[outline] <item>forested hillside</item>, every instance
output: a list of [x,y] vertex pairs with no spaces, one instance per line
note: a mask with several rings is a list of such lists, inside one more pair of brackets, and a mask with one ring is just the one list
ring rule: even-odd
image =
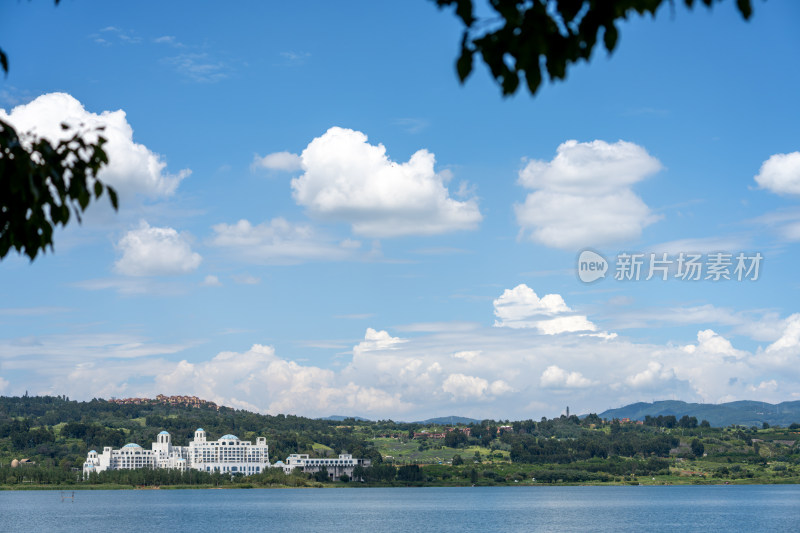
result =
[[90,449],[101,449],[105,446],[119,447],[131,441],[147,447],[161,430],[171,432],[173,444],[185,446],[193,436],[194,430],[202,426],[213,439],[232,432],[244,440],[262,436],[267,438],[272,460],[283,459],[290,453],[313,453],[313,444],[318,443],[337,450],[342,450],[379,460],[377,453],[363,438],[354,438],[351,431],[336,428],[344,422],[318,420],[289,415],[270,416],[222,407],[184,407],[153,403],[144,405],[120,405],[100,399],[84,402],[71,401],[64,397],[0,397],[0,462],[6,462],[20,455],[35,457],[41,462],[80,466]]
[[[327,475],[299,474],[285,475],[279,468],[251,477],[161,470],[109,471],[83,481],[80,469],[88,450],[134,442],[148,448],[162,429],[171,433],[175,445],[187,445],[197,427],[203,427],[211,440],[231,432],[246,441],[266,436],[272,463],[294,453],[328,456],[346,452],[371,460],[372,466],[354,471],[356,480],[371,484],[429,484],[433,485],[571,483],[800,482],[800,423],[778,428],[767,425],[717,428],[692,416],[646,415],[644,421],[606,420],[595,414],[513,422],[488,420],[452,425],[354,420],[318,420],[289,415],[266,415],[210,405],[190,407],[147,400],[139,405],[113,403],[100,399],[80,403],[63,397],[25,397],[0,397],[0,486],[17,487],[27,484],[38,486],[115,484],[121,486],[235,485],[244,486],[297,486],[327,482]],[[336,483],[352,482],[348,477]]]

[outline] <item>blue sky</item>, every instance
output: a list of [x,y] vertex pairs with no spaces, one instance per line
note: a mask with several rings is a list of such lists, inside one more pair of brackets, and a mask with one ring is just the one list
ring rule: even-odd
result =
[[[664,8],[655,20],[635,17],[622,26],[615,54],[596,49],[593,61],[571,69],[566,81],[544,86],[534,99],[524,92],[504,100],[482,64],[462,87],[453,71],[461,30],[456,17],[425,0],[405,3],[246,2],[223,6],[218,2],[110,3],[73,0],[54,8],[51,2],[4,3],[0,10],[0,44],[10,57],[10,73],[0,84],[0,116],[23,130],[54,138],[60,122],[105,127],[111,163],[102,176],[120,192],[121,209],[115,215],[103,200],[90,208],[83,223],[56,233],[55,250],[32,262],[10,254],[0,264],[0,394],[64,394],[79,399],[190,393],[238,408],[313,416],[340,414],[408,420],[444,415],[518,419],[602,410],[635,401],[666,399],[715,402],[753,398],[772,402],[800,399],[800,309],[797,304],[800,227],[800,72],[794,67],[800,39],[790,26],[800,14],[794,1],[756,3],[753,19],[744,23],[731,1],[709,9]],[[618,254],[669,255],[668,279],[636,280],[615,280]],[[676,279],[678,255],[697,253],[706,267],[712,253],[730,254],[729,281]],[[586,284],[577,277],[577,254],[591,248],[610,262],[606,277]],[[735,280],[736,255],[762,255],[757,279]]]

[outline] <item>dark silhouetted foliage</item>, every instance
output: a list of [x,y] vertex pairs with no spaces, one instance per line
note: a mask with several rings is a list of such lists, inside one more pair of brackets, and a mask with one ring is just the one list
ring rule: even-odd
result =
[[[454,6],[456,15],[464,25],[460,48],[461,52],[456,64],[457,75],[463,84],[472,72],[476,54],[485,63],[502,90],[503,96],[516,93],[522,78],[531,95],[535,95],[546,75],[551,80],[564,80],[569,67],[582,60],[588,62],[600,38],[606,50],[610,53],[616,48],[619,37],[618,24],[633,15],[655,15],[665,0],[488,0],[492,16],[482,19],[475,16],[475,0],[433,0],[441,8]],[[745,20],[750,18],[752,11],[751,0],[736,0],[737,8]],[[721,0],[683,0],[686,7],[691,8],[697,3],[702,3],[708,7]]]

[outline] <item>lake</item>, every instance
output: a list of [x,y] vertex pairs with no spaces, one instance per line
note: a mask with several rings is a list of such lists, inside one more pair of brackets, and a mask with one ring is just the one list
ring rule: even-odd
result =
[[121,532],[312,531],[425,532],[558,531],[794,531],[800,530],[800,485],[751,485],[747,486],[682,486],[397,488],[305,489],[75,491],[71,501],[71,491],[0,491],[0,530],[7,532]]

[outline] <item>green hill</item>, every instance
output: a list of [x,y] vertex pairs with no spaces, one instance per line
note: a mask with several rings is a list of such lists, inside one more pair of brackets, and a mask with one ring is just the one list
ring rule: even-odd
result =
[[771,426],[788,426],[793,423],[800,422],[800,401],[784,402],[777,404],[754,401],[738,401],[719,404],[690,403],[673,400],[650,402],[639,402],[622,407],[605,411],[598,415],[602,418],[610,419],[617,418],[629,418],[633,420],[644,420],[645,416],[663,416],[672,415],[680,419],[683,415],[693,416],[700,420],[706,420],[714,427],[724,427],[732,425],[760,426],[765,422]]
[[[763,420],[776,425],[795,418],[800,401],[775,405],[752,402],[735,402],[718,406],[680,402],[642,403],[603,413],[606,418],[649,418],[645,424],[606,422],[596,415],[510,422],[485,421],[445,432],[441,426],[471,419],[456,417],[437,418],[421,423],[319,420],[289,415],[265,415],[198,402],[173,403],[169,398],[76,402],[63,397],[0,397],[0,489],[7,488],[187,486],[216,487],[320,486],[324,483],[343,485],[353,481],[345,476],[331,482],[325,472],[291,472],[273,469],[250,476],[163,469],[113,469],[83,480],[81,467],[89,449],[118,448],[132,442],[148,447],[162,429],[169,432],[175,445],[187,445],[197,427],[203,427],[211,440],[231,432],[244,440],[266,437],[272,462],[294,452],[328,457],[347,452],[370,460],[373,465],[352,475],[357,481],[382,486],[432,485],[436,486],[513,485],[551,483],[631,483],[664,484],[705,482],[724,483],[800,483],[800,425],[764,428],[757,424]],[[710,419],[718,428],[697,422]],[[750,427],[730,427],[730,423],[744,424]]]
[[90,449],[101,449],[105,446],[120,447],[130,442],[149,447],[161,430],[170,432],[174,444],[184,446],[191,440],[196,429],[202,426],[213,440],[229,432],[245,440],[253,440],[261,435],[269,441],[271,460],[284,459],[291,453],[314,453],[314,444],[322,444],[340,453],[345,450],[358,456],[380,460],[378,455],[365,435],[337,431],[338,421],[317,420],[291,415],[266,415],[210,405],[194,407],[164,404],[151,400],[141,404],[119,404],[100,399],[83,402],[71,401],[65,397],[0,397],[0,464],[6,464],[14,458],[30,458],[40,463],[63,465],[67,468],[80,466]]

